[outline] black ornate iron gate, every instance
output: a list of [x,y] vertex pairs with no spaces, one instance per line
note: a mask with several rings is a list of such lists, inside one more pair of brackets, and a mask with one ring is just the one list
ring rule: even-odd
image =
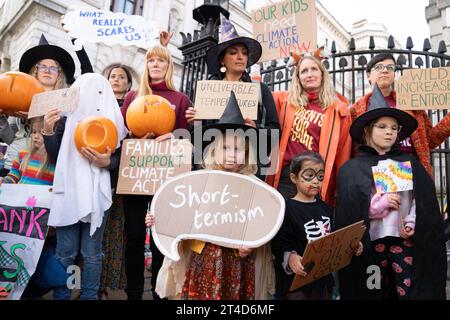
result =
[[[367,86],[365,68],[368,62],[374,55],[384,52],[391,52],[396,59],[399,74],[403,74],[403,70],[414,68],[424,68],[450,66],[450,55],[446,55],[446,45],[444,41],[440,42],[437,54],[431,51],[430,41],[425,38],[422,51],[414,50],[414,45],[410,36],[407,41],[406,49],[396,49],[394,40],[392,36],[388,39],[387,49],[376,49],[374,38],[370,37],[368,50],[356,50],[354,38],[349,41],[349,48],[347,52],[337,52],[335,42],[332,42],[331,51],[329,59],[323,62],[330,73],[336,90],[343,95],[352,103],[365,95]],[[218,33],[219,13],[229,16],[228,10],[219,4],[227,1],[210,0],[198,8],[194,9],[194,18],[203,25],[200,30],[196,30],[193,35],[182,33],[183,42],[180,48],[184,57],[182,78],[180,90],[185,93],[194,101],[196,84],[197,80],[206,79],[208,74],[205,59],[207,50],[218,42]],[[432,151],[432,162],[439,202],[442,210],[446,210],[450,202],[450,142],[448,138],[441,146]],[[261,63],[261,73],[262,81],[270,87],[273,91],[288,90],[294,69],[287,65],[288,58],[272,61],[265,69]],[[447,114],[447,110],[434,110],[427,112],[433,124],[438,123]]]

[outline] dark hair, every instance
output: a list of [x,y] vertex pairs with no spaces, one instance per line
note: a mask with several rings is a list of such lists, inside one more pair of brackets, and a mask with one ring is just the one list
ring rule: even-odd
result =
[[307,161],[311,161],[311,162],[324,165],[324,161],[320,154],[316,152],[311,152],[307,151],[309,152],[304,152],[297,155],[291,160],[290,169],[290,173],[297,175],[300,171],[302,168],[304,162]]
[[107,77],[108,81],[113,70],[117,68],[121,68],[126,73],[128,80],[129,85],[130,83],[130,89],[132,85],[132,78],[131,73],[128,67],[124,65],[120,64],[117,64],[110,67]]
[[371,72],[372,69],[374,65],[384,60],[389,59],[394,61],[394,64],[396,61],[394,57],[391,53],[387,53],[387,52],[385,53],[381,53],[377,55],[374,56],[369,62],[366,67],[366,72]]

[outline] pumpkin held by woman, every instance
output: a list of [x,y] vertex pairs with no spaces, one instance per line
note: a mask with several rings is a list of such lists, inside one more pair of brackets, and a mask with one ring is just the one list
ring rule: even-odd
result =
[[74,135],[75,143],[78,150],[79,150],[83,147],[90,147],[100,153],[107,153],[107,147],[114,151],[118,142],[118,134],[117,129],[113,121],[105,117],[99,116],[90,116],[79,122],[75,130]]
[[30,75],[20,72],[7,72],[0,75],[0,107],[6,114],[21,111],[28,112],[32,99],[35,94],[44,92],[45,88],[40,83],[37,79]]
[[176,120],[176,116],[174,108],[169,101],[162,97],[157,95],[145,95],[147,96],[142,96],[134,100],[129,107],[126,114],[126,122],[133,135],[140,138],[149,133],[153,133],[158,136],[171,132],[174,128]]

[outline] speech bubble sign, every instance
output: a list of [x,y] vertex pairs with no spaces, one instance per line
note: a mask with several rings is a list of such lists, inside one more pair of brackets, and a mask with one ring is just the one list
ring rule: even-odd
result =
[[155,223],[152,227],[153,238],[159,250],[171,260],[178,261],[180,257],[178,251],[178,244],[181,240],[194,239],[205,241],[226,247],[237,249],[243,247],[255,248],[263,245],[271,240],[277,233],[283,222],[285,209],[285,201],[279,192],[256,178],[234,173],[214,170],[201,170],[194,172],[182,174],[166,182],[157,192],[152,201],[151,211],[155,216]]
[[291,51],[301,54],[307,52],[312,52],[316,49],[317,43],[317,16],[315,0],[287,0],[262,7],[252,11],[253,38],[257,40],[262,46],[262,55],[259,62],[263,62],[287,57]]
[[86,9],[71,11],[67,13],[62,21],[65,30],[67,30],[69,35],[81,42],[91,42],[95,43],[102,42],[108,45],[120,44],[125,46],[134,45],[146,49],[156,44],[156,41],[159,34],[159,28],[157,22],[145,20],[142,16],[134,15],[128,15],[119,12],[115,13],[106,10]]
[[45,115],[48,111],[54,108],[58,108],[62,111],[71,112],[76,109],[78,103],[80,91],[80,87],[73,87],[69,88],[44,92],[33,96],[28,115],[29,119]]
[[442,109],[448,109],[450,104],[450,67],[443,67],[439,68],[410,69],[403,71],[402,77],[395,82],[397,108],[403,110],[419,110]]
[[302,263],[308,275],[304,276],[296,275],[290,287],[290,291],[295,290],[305,285],[323,277],[348,265],[354,255],[356,246],[360,241],[366,229],[364,222],[362,220],[333,232],[323,237],[309,243],[305,249],[304,254],[302,259]]

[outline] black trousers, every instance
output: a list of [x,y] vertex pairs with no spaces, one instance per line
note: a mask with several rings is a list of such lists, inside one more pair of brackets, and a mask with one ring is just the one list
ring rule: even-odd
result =
[[[144,221],[148,206],[148,202],[152,200],[153,196],[129,195],[124,195],[124,201],[125,221],[124,225],[125,235],[125,269],[127,280],[127,287],[126,292],[129,300],[141,300],[144,291],[145,249],[146,226]],[[162,265],[164,257],[154,243],[153,239],[151,239],[150,249],[152,253],[152,275],[151,280],[153,299],[158,301],[159,297],[154,290],[158,273]]]

